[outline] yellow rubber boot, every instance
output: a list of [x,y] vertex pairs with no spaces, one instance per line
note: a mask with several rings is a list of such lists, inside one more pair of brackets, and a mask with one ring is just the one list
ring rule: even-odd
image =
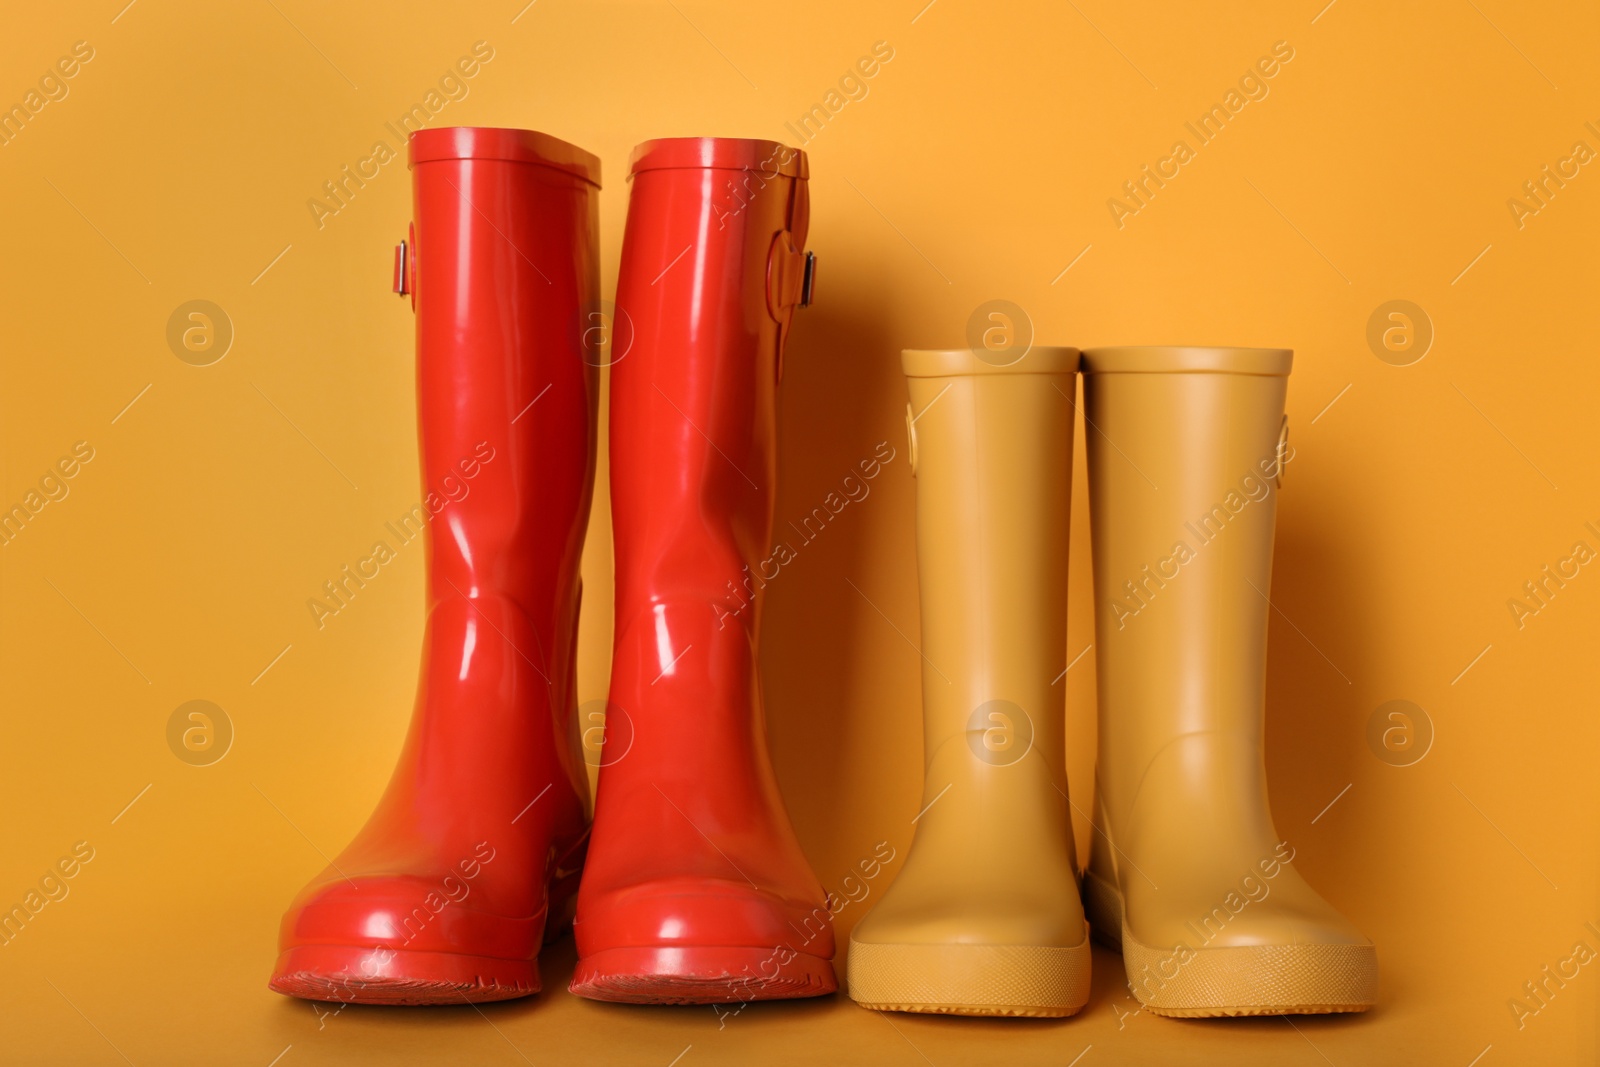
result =
[[852,934],[848,963],[848,992],[863,1006],[876,1009],[973,1015],[1066,1016],[1080,1009],[1088,997],[1091,951],[1078,891],[1064,762],[1064,686],[1054,684],[1064,665],[1069,490],[1077,349],[1036,347],[1010,365],[996,366],[967,350],[903,352],[911,400],[907,415],[917,493],[916,524],[922,626],[925,786],[913,842],[899,875]]
[[1084,352],[1085,398],[1096,614],[1099,715],[1095,832],[1084,898],[1097,938],[1121,948],[1132,993],[1155,1014],[1188,1017],[1363,1011],[1376,1000],[1377,966],[1374,946],[1305,882],[1294,863],[1294,847],[1276,833],[1268,806],[1263,743],[1268,598],[1278,486],[1289,452],[1284,404],[1292,353],[1283,349],[1177,348],[1102,348]]

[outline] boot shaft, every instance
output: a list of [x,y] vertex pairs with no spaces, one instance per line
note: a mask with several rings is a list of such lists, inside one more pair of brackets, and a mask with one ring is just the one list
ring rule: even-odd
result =
[[408,280],[417,318],[418,418],[424,498],[411,517],[423,520],[427,534],[429,623],[424,686],[418,707],[445,716],[467,713],[449,693],[469,683],[516,696],[509,713],[548,722],[552,751],[565,779],[560,798],[546,801],[564,811],[589,791],[575,715],[576,632],[580,600],[579,566],[592,495],[599,362],[585,344],[587,316],[598,304],[598,160],[577,147],[531,130],[440,127],[415,134],[410,147],[415,209]]
[[584,347],[584,313],[598,305],[598,161],[582,150],[532,130],[441,128],[416,133],[410,146],[415,208],[410,282],[417,323],[418,410],[425,511],[446,520],[431,527],[430,603],[463,595],[500,594],[525,604],[567,599],[556,586],[574,582],[592,490],[597,369]]
[[[672,585],[675,595],[721,605],[735,591],[748,602],[764,583],[758,564],[769,557],[776,476],[776,394],[786,330],[801,296],[809,205],[805,154],[773,142],[712,138],[688,138],[646,142],[635,151],[618,289],[616,338],[629,347],[614,359],[611,375],[611,468],[619,630],[627,607]],[[756,614],[752,606],[736,617],[754,635]]]
[[1212,737],[1247,783],[1227,793],[1251,810],[1264,810],[1265,777],[1261,761],[1272,548],[1279,479],[1287,456],[1284,404],[1291,354],[1282,350],[1172,348],[1089,350],[1084,359],[1100,710],[1098,780],[1111,825],[1126,821],[1148,768],[1180,738]]
[[1077,350],[1036,348],[1013,364],[998,367],[966,351],[907,351],[902,358],[911,400],[907,415],[916,481],[917,552],[922,624],[924,739],[929,756],[947,744],[961,742],[979,762],[1003,766],[1018,761],[1032,748],[1045,760],[1059,788],[1065,789],[1063,687],[1056,682],[1066,647],[1066,591],[1073,419],[1078,355]]

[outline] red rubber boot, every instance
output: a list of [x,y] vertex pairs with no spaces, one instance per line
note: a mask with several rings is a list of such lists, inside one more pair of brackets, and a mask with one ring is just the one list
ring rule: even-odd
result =
[[802,254],[809,218],[805,156],[773,142],[708,138],[648,141],[633,153],[631,197],[621,261],[610,390],[610,464],[616,564],[615,639],[606,757],[602,762],[593,836],[574,927],[580,957],[570,991],[591,999],[642,1003],[720,1003],[820,995],[836,989],[828,902],[793,833],[768,758],[757,668],[760,564],[769,557],[776,474],[776,393],[783,344],[793,309],[808,298],[811,257]]
[[374,814],[349,846],[301,892],[283,919],[273,990],[298,997],[349,1002],[429,1004],[514,998],[539,991],[536,953],[569,915],[586,840],[584,767],[572,708],[579,560],[591,497],[594,454],[595,360],[581,352],[580,318],[597,297],[597,160],[577,148],[536,132],[505,129],[439,128],[416,133],[409,148],[415,188],[414,261],[399,249],[396,289],[411,292],[417,315],[418,396],[424,500],[408,517],[389,524],[395,551],[425,529],[428,616],[416,708],[399,764]]

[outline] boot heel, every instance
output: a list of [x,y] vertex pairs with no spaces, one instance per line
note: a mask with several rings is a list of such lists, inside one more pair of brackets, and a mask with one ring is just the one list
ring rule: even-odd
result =
[[380,1005],[414,1005],[480,1003],[519,998],[541,991],[538,971],[533,960],[510,960],[464,954],[332,945],[299,945],[281,953],[270,986],[275,992],[307,1000]]
[[863,944],[852,941],[848,965],[850,996],[866,1009],[923,1013],[1031,1017],[1064,1017],[1077,1013],[1087,1001],[1090,990],[1091,948],[1087,928],[1082,943],[1073,947],[964,944]]
[[791,951],[785,960],[774,948],[689,946],[681,948],[615,948],[594,953],[580,959],[569,989],[572,993],[589,999],[634,1004],[715,1004],[812,997],[836,992],[838,983],[829,960]]

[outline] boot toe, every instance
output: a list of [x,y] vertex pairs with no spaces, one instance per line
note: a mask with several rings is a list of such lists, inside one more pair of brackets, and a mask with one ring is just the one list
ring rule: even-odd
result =
[[454,1003],[508,999],[539,991],[535,959],[545,916],[509,917],[477,909],[447,896],[438,881],[409,876],[343,878],[308,888],[284,918],[280,939],[281,953],[269,986],[280,993],[307,999],[362,1003]]
[[569,990],[585,998],[630,1003],[729,1003],[816,996],[836,991],[837,983],[830,961],[835,948],[826,905],[811,906],[748,885],[718,879],[679,877],[628,886],[582,901],[574,930],[581,956]]

